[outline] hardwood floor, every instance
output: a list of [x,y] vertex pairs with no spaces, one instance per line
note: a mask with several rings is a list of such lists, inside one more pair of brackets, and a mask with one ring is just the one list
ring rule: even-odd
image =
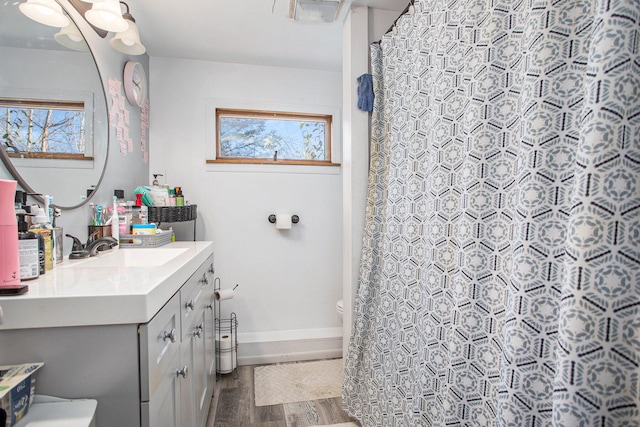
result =
[[239,366],[236,374],[221,375],[216,383],[215,395],[211,403],[211,407],[206,427],[304,427],[352,422],[357,422],[348,416],[341,408],[341,397],[311,401],[268,406],[256,407],[254,400],[254,383],[253,366]]

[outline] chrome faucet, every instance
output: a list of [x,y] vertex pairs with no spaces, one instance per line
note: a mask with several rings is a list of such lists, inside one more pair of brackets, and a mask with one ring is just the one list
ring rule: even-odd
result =
[[84,246],[78,238],[67,233],[66,236],[72,238],[74,242],[72,249],[68,259],[79,259],[91,256],[92,257],[97,255],[99,250],[104,251],[112,248],[118,244],[117,240],[111,236],[107,236],[96,239],[94,239],[96,233],[92,233]]
[[88,255],[92,257],[97,255],[98,250],[104,251],[112,248],[118,245],[118,241],[113,237],[109,236],[105,236],[87,243],[84,250],[90,254]]

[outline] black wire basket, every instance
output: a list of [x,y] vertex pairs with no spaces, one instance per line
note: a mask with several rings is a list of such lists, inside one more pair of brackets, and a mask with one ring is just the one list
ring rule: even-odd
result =
[[176,222],[191,221],[197,219],[197,205],[190,205],[186,206],[168,206],[148,207],[148,222],[158,223],[169,222]]

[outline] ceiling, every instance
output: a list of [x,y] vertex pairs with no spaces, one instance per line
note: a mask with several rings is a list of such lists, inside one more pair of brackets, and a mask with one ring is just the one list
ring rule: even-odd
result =
[[[349,8],[358,5],[389,11],[385,14],[396,18],[405,8],[410,0],[345,0],[336,22],[329,24],[315,24],[294,22],[288,18],[289,0],[123,0],[127,3],[139,29],[142,41],[150,57],[163,57],[324,70],[340,72],[342,68],[342,25]],[[6,0],[0,3],[0,45],[46,49],[65,49],[53,40],[53,36],[59,29],[42,25],[32,21],[19,12],[17,5],[25,0]]]
[[150,57],[164,57],[314,69],[340,71],[342,62],[342,22],[350,5],[364,5],[374,8],[402,12],[410,0],[345,0],[338,21],[331,24],[308,24],[293,22],[288,18],[289,0],[126,0],[140,32],[142,41]]

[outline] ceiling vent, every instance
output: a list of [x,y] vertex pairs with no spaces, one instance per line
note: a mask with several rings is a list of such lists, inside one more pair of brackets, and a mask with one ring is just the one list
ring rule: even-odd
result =
[[289,18],[296,22],[311,23],[333,23],[338,17],[343,1],[344,0],[290,0],[289,11]]

